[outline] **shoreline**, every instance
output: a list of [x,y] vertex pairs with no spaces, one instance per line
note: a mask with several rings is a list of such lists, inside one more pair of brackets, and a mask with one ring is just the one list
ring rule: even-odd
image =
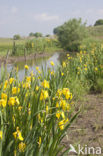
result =
[[[7,60],[6,57],[2,56],[0,56],[0,67],[2,63],[7,64],[11,64],[15,63],[19,60],[20,61],[25,61],[30,60],[34,58],[35,59],[43,57],[48,57],[55,53],[57,51],[53,52],[45,52],[37,53],[33,53],[29,55],[25,56],[8,56]],[[57,52],[59,52],[58,50]],[[61,50],[60,51],[61,53]]]

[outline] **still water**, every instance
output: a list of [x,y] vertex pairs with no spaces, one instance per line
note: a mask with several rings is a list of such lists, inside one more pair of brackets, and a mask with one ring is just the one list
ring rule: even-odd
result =
[[23,61],[19,61],[13,64],[7,64],[7,71],[10,72],[15,66],[18,67],[19,71],[18,70],[19,79],[21,80],[23,79],[25,74],[25,70],[24,67],[26,63],[29,67],[29,72],[33,71],[35,74],[36,70],[35,68],[37,65],[40,69],[43,68],[45,72],[48,68],[52,68],[50,62],[53,61],[55,65],[54,67],[55,69],[59,66],[57,65],[60,65],[62,61],[66,59],[66,53],[64,52],[55,52],[54,54],[48,57],[43,57],[34,59],[34,58],[30,60],[25,61],[27,62]]

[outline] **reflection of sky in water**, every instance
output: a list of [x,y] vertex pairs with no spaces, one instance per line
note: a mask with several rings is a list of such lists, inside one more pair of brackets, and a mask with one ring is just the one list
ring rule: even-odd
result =
[[[40,69],[43,68],[45,72],[47,69],[52,67],[50,63],[52,61],[53,61],[55,65],[54,68],[56,68],[60,63],[59,57],[61,53],[54,53],[51,57],[47,58],[47,57],[40,58],[29,60],[25,63],[29,66],[29,72],[34,71],[32,72],[36,73],[36,71],[35,67],[38,66]],[[7,71],[10,72],[14,66],[18,66],[19,70],[19,72],[18,72],[20,80],[22,80],[25,74],[25,68],[24,70],[25,61],[20,61],[22,62],[16,62],[16,63],[12,65],[8,64],[7,67]]]
[[[7,71],[9,72],[13,69],[13,65],[9,64],[6,66]],[[0,80],[1,78],[1,66],[0,68]],[[3,68],[3,72],[5,69],[6,68]]]
[[[45,59],[41,59],[41,61],[35,60],[37,61],[33,61],[35,62],[30,66],[27,61],[27,65],[29,65],[29,72],[34,71],[32,72],[36,73],[36,71],[35,67],[38,66],[40,69],[43,68],[45,72],[47,69],[47,68],[51,68],[50,62],[53,61],[55,65],[55,68],[58,64],[59,66],[59,53],[56,53],[48,59],[46,58],[47,59],[43,58]],[[19,74],[20,81],[23,77],[24,77],[25,73],[24,67],[21,71],[20,69],[18,74]],[[25,66],[25,61],[24,64]]]

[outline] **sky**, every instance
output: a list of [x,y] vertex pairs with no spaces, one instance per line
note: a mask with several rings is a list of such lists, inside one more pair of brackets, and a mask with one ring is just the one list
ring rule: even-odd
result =
[[73,18],[82,18],[82,22],[87,22],[87,25],[93,25],[97,19],[103,19],[103,0],[0,0],[0,37],[13,37],[14,34],[19,34],[22,36],[28,36],[30,32],[40,32],[44,34],[44,35],[48,34],[52,34],[54,28]]

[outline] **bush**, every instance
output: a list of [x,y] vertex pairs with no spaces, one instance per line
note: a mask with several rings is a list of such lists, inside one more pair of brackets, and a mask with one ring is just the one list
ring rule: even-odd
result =
[[99,25],[103,25],[103,19],[100,19],[96,21],[94,25],[95,26]]
[[83,25],[81,19],[73,19],[71,20],[70,20],[62,25],[63,26],[60,26],[54,29],[54,33],[57,34],[57,35],[62,47],[67,50],[72,51],[78,51],[78,47],[80,46],[81,42],[87,35],[87,31],[85,26],[85,22]]

